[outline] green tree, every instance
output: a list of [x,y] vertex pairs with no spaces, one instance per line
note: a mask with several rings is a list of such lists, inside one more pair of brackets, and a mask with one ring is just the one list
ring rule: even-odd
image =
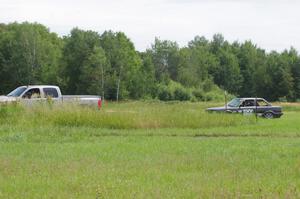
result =
[[287,77],[289,78],[293,79],[292,80],[293,88],[290,95],[289,96],[289,100],[294,101],[295,101],[298,99],[300,99],[300,58],[296,49],[292,48],[291,49],[287,51],[287,50],[282,53],[282,56],[286,57],[289,67],[289,69],[287,69],[290,74],[291,77]]
[[300,59],[298,55],[297,57],[297,59],[294,63],[293,61],[292,70],[292,74],[294,82],[294,95],[293,99],[294,101],[296,100],[300,100]]
[[152,55],[153,62],[155,67],[155,73],[156,79],[160,82],[166,82],[166,83],[171,79],[175,81],[177,81],[179,60],[180,59],[179,54],[179,48],[177,43],[166,40],[162,41],[155,37],[155,41],[151,49],[148,50]]
[[258,49],[251,41],[247,41],[238,47],[237,57],[239,61],[239,65],[241,74],[243,78],[241,84],[241,86],[238,92],[240,96],[257,96],[258,94],[262,94],[265,92],[261,89],[265,86],[265,82],[267,78],[268,80],[268,75],[265,70],[266,66],[266,62],[264,60],[266,59],[264,51]]
[[65,83],[66,81],[65,92],[72,94],[93,94],[103,92],[102,87],[104,86],[102,83],[102,79],[104,68],[107,68],[106,64],[106,60],[104,52],[100,45],[100,37],[98,33],[91,31],[86,31],[75,28],[71,32],[70,36],[64,38],[65,44],[63,51],[63,58],[62,62],[64,67],[62,72]]
[[271,76],[271,80],[268,85],[269,88],[266,91],[269,97],[269,99],[274,100],[278,100],[278,99],[283,97],[290,98],[293,96],[293,78],[291,72],[291,68],[289,64],[289,58],[287,53],[280,54],[276,52],[271,52],[267,57],[267,71]]
[[140,53],[140,56],[142,60],[142,65],[140,73],[138,76],[139,80],[137,81],[139,82],[138,84],[140,88],[138,90],[141,92],[140,97],[142,97],[153,98],[157,96],[156,90],[157,86],[157,83],[155,77],[155,67],[153,62],[152,59],[151,53],[147,52],[143,53]]
[[45,26],[35,23],[28,23],[26,22],[21,24],[17,23],[14,23],[6,25],[2,25],[0,29],[0,61],[1,79],[2,91],[6,92],[11,89],[19,85],[34,84],[56,84],[58,81],[57,75],[59,67],[59,62],[61,58],[62,41],[55,33],[51,33]]
[[179,82],[188,87],[199,87],[205,81],[210,78],[209,72],[210,68],[215,68],[219,63],[217,57],[209,51],[209,45],[208,41],[203,37],[194,37],[196,38],[189,43],[188,48],[182,48],[180,51],[180,61],[178,78]]
[[103,100],[105,97],[105,80],[107,67],[107,63],[105,54],[104,50],[100,47],[96,46],[93,50],[92,52],[83,63],[80,69],[79,82],[77,89],[79,93],[96,94],[101,94]]
[[104,32],[101,36],[101,44],[105,51],[109,62],[111,67],[109,73],[110,78],[109,82],[110,86],[108,92],[111,99],[116,99],[117,101],[122,98],[126,98],[129,97],[136,98],[140,95],[137,95],[139,86],[139,80],[138,76],[140,73],[142,61],[139,55],[136,51],[132,42],[128,39],[124,33],[120,32],[115,33],[111,31],[107,31],[109,32]]
[[243,79],[243,77],[240,72],[240,68],[238,59],[234,52],[233,46],[231,46],[228,42],[224,40],[223,36],[219,34],[218,34],[213,37],[213,41],[210,44],[210,51],[217,57],[218,61],[219,64],[215,66],[211,66],[209,69],[209,73],[211,74],[213,78],[215,83],[220,87],[226,90],[231,93],[235,94],[239,94],[238,92],[241,86],[241,83]]

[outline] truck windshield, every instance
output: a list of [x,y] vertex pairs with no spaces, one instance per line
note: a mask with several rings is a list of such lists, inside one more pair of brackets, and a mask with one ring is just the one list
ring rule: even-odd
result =
[[25,86],[21,86],[23,87],[19,87],[14,90],[7,95],[9,97],[18,97],[28,88]]
[[238,107],[240,105],[240,101],[242,101],[238,98],[236,98],[232,100],[228,103],[229,108],[230,107]]

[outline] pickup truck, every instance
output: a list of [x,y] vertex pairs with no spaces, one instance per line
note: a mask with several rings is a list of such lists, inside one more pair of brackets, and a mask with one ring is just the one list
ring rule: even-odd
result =
[[70,103],[70,102],[79,104],[80,105],[89,106],[94,107],[100,109],[102,105],[101,97],[99,96],[85,95],[62,95],[61,92],[60,88],[58,86],[46,85],[32,85],[28,86],[21,86],[17,88],[5,96],[0,96],[0,104],[6,103],[17,102],[21,102],[22,104],[29,105],[36,104],[34,103],[46,101],[50,99],[55,103],[63,103],[65,102]]
[[264,99],[262,98],[236,98],[232,100],[225,106],[221,107],[216,107],[205,109],[209,112],[216,112],[237,113],[241,113],[245,115],[249,115],[255,113],[259,116],[269,119],[275,118],[279,118],[283,115],[281,106],[274,106],[272,105]]

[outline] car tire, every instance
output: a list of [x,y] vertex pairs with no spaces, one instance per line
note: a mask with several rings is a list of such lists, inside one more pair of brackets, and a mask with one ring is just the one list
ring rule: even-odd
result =
[[273,119],[274,118],[274,114],[272,112],[268,112],[264,114],[264,117],[267,119]]

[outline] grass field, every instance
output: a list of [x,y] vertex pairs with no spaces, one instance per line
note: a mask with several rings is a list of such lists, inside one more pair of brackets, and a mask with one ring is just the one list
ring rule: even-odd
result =
[[268,120],[259,118],[257,122],[253,116],[214,114],[205,113],[204,108],[219,104],[193,103],[128,102],[117,104],[113,103],[105,104],[104,108],[100,111],[72,106],[57,107],[48,105],[29,108],[17,106],[2,106],[0,110],[0,198],[300,198],[300,104],[284,104],[284,116],[280,119]]

